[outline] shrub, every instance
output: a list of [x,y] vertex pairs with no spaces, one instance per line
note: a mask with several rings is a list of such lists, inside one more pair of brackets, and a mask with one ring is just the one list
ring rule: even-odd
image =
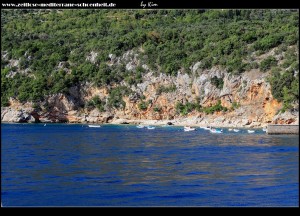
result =
[[221,100],[218,100],[217,104],[213,106],[203,108],[203,111],[207,114],[213,114],[214,112],[221,111],[225,111],[225,113],[228,109],[227,108],[222,106],[221,104]]
[[282,90],[283,103],[283,107],[282,107],[281,111],[284,112],[292,108],[293,96],[291,93],[291,92],[285,85]]
[[147,110],[149,103],[144,101],[143,101],[139,103],[138,106],[140,110]]
[[110,94],[108,98],[108,105],[111,109],[112,107],[117,109],[121,108],[121,109],[125,108],[126,104],[123,99],[123,96],[129,95],[131,92],[131,90],[123,86],[119,86],[111,90]]
[[245,70],[244,67],[245,66],[240,57],[236,57],[232,59],[227,62],[226,64],[228,72],[231,72],[235,74],[239,74],[243,72]]
[[105,110],[104,105],[105,107],[105,102],[100,100],[99,96],[94,96],[93,98],[86,103],[86,108],[88,108],[90,110],[94,108],[97,108],[100,112],[104,112]]
[[177,102],[176,107],[175,105],[176,111],[177,112],[175,113],[180,114],[184,116],[191,112],[195,110],[200,111],[201,109],[201,105],[198,103],[197,102],[193,103],[188,102],[185,104],[180,103],[182,102]]
[[153,109],[154,112],[159,112],[157,113],[161,112],[162,108],[161,110],[161,107],[157,106],[156,105]]
[[223,88],[223,84],[224,84],[223,78],[219,78],[215,76],[212,78],[211,79],[211,83],[219,89],[222,89]]
[[269,70],[272,66],[276,66],[277,64],[277,60],[274,58],[276,57],[270,56],[268,57],[262,61],[261,62],[259,67],[261,71],[265,71]]
[[239,105],[241,104],[237,102],[233,102],[232,105],[232,110],[238,109],[241,105]]
[[278,45],[282,42],[283,38],[283,36],[278,34],[277,35],[271,34],[267,36],[266,36],[260,40],[257,41],[254,45],[255,50],[260,50],[265,51]]
[[10,106],[10,105],[9,101],[7,97],[1,97],[1,107],[6,107]]
[[39,104],[38,103],[34,103],[32,106],[32,109],[33,107],[35,111],[41,111],[42,110]]
[[[281,76],[280,71],[276,70],[273,70],[268,80],[270,82],[271,86],[272,96],[279,101],[284,101],[284,94],[283,90],[285,86],[286,87],[289,89],[292,89],[292,87],[297,85],[295,83],[300,79],[295,79],[292,71],[285,71]],[[297,96],[297,91],[295,90],[293,90],[295,96],[293,97],[296,98]],[[296,89],[296,87],[293,88],[294,89]]]
[[163,93],[167,93],[176,91],[177,87],[176,89],[176,85],[173,84],[169,86],[164,87],[166,86],[162,86],[162,85],[157,88],[156,93],[157,95],[161,95]]
[[18,100],[21,102],[25,102],[29,100],[30,96],[27,92],[20,92],[18,96]]

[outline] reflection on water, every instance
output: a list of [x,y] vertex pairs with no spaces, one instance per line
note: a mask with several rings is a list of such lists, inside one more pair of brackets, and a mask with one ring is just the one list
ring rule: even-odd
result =
[[64,125],[54,124],[44,128],[40,125],[28,125],[2,124],[2,177],[1,181],[2,189],[2,201],[4,206],[52,206],[175,206],[298,206],[299,174],[298,158],[299,158],[298,136],[269,136],[263,133],[249,134],[241,132],[237,133],[211,134],[204,130],[200,130],[189,133],[183,133],[181,127],[158,127],[154,130],[138,129],[133,126],[104,126],[100,128],[89,128],[78,125]]

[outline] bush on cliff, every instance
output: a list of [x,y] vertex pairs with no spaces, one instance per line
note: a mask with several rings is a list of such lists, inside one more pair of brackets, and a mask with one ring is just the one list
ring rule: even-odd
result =
[[126,105],[125,101],[123,99],[124,96],[128,96],[131,92],[131,90],[124,86],[119,86],[117,87],[112,89],[110,92],[108,99],[108,106],[109,108],[124,109]]
[[104,105],[105,107],[105,103],[103,100],[102,102],[100,98],[97,94],[96,96],[94,96],[91,100],[87,101],[85,107],[89,110],[96,108],[101,112],[104,112],[105,110]]
[[221,104],[221,100],[218,100],[217,104],[214,105],[209,107],[204,107],[203,110],[206,114],[214,114],[214,112],[218,112],[222,111],[226,112],[228,110],[227,108],[222,106]]

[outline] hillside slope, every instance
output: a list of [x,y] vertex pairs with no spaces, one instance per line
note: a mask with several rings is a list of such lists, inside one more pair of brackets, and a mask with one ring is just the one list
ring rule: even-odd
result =
[[258,127],[270,123],[280,123],[297,124],[299,111],[299,52],[298,11],[288,10],[6,10],[2,12],[1,63],[1,121],[7,122],[117,122],[148,119],[173,121],[178,124],[191,124],[225,126],[241,126]]

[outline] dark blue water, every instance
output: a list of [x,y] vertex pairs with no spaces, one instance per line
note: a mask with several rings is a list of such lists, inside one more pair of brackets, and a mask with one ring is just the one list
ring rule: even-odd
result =
[[221,134],[212,134],[199,128],[197,131],[183,132],[183,127],[158,127],[154,130],[139,129],[134,126],[119,126],[107,125],[100,128],[89,128],[85,125],[49,124],[45,127],[41,124],[1,124],[1,189],[2,206],[299,206],[299,136],[270,136],[260,130],[253,134],[248,134],[244,129],[240,133],[228,132]]

